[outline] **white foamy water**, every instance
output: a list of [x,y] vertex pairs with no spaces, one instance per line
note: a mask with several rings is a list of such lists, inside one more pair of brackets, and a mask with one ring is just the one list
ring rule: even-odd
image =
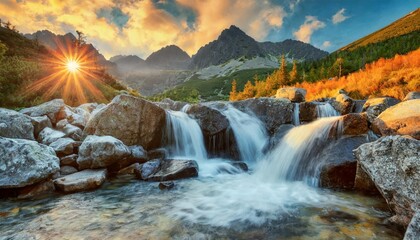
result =
[[331,117],[335,116],[339,116],[340,115],[334,108],[330,103],[318,103],[317,108],[317,114],[318,118]]
[[300,115],[300,104],[298,103],[294,103],[293,121],[293,123],[295,126],[299,126],[300,124],[299,113]]

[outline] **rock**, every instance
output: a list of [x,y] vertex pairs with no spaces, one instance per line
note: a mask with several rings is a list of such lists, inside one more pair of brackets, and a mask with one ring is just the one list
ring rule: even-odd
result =
[[34,135],[34,128],[31,118],[26,115],[20,113],[9,109],[0,108],[0,137],[15,138],[33,140],[35,140]]
[[50,119],[52,124],[55,125],[57,122],[57,116],[61,109],[65,107],[64,101],[61,99],[55,99],[33,107],[23,109],[19,112],[28,115],[32,117],[37,117],[46,115]]
[[0,137],[0,188],[15,188],[27,186],[41,181],[47,178],[59,170],[59,159],[51,147],[40,144],[35,141],[20,139],[12,139]]
[[354,105],[354,100],[345,94],[339,94],[339,95],[330,101],[331,105],[342,115],[348,114],[348,113],[352,112]]
[[184,102],[174,101],[168,98],[166,98],[159,102],[155,103],[155,104],[164,109],[176,111],[180,111],[189,103]]
[[317,109],[318,104],[311,102],[303,102],[299,104],[299,110],[300,108],[299,115],[300,122],[310,122],[315,120],[318,118]]
[[76,168],[77,169],[78,169],[77,158],[78,158],[78,154],[73,154],[60,158],[60,166],[72,166]]
[[130,149],[121,141],[113,137],[109,136],[95,136],[91,135],[86,138],[83,142],[79,149],[79,155],[77,161],[79,169],[94,168],[102,168],[110,166],[125,158],[129,157],[131,153]]
[[343,134],[346,135],[358,135],[367,134],[368,130],[368,123],[367,119],[366,114],[353,113],[349,113],[349,114],[344,115],[342,119],[343,125]]
[[58,131],[48,127],[46,127],[40,132],[37,139],[38,141],[39,142],[46,145],[49,145],[54,142],[66,136],[63,132]]
[[77,107],[78,108],[86,110],[88,113],[92,113],[92,111],[96,109],[98,106],[98,104],[96,103],[87,103],[83,104]]
[[268,143],[266,149],[264,149],[264,152],[266,152],[274,148],[288,132],[289,131],[295,127],[294,125],[290,124],[283,124],[285,125],[281,125],[270,139],[269,144]]
[[147,153],[143,148],[142,146],[132,146],[128,147],[130,151],[130,155],[127,157],[121,159],[115,163],[108,167],[108,169],[111,173],[115,173],[119,174],[120,170],[135,163],[143,163],[147,162],[148,158]]
[[129,146],[130,152],[131,150],[131,154],[130,158],[132,158],[135,162],[142,163],[146,162],[148,159],[148,154],[144,149],[142,146]]
[[84,129],[86,125],[90,118],[90,113],[86,110],[82,108],[76,108],[75,107],[74,112],[76,112],[69,117],[69,122],[73,125],[82,129]]
[[70,138],[61,138],[48,145],[51,147],[52,147],[58,156],[63,156],[68,155],[73,153],[74,140]]
[[194,177],[198,177],[198,167],[197,163],[193,160],[174,160],[165,160],[161,161],[159,170],[147,178],[147,180],[152,181],[167,181],[180,179]]
[[101,169],[93,170],[87,169],[89,170],[84,170],[80,172],[74,173],[54,180],[55,187],[59,190],[67,193],[74,192],[84,191],[98,188],[105,182],[107,174],[107,169]]
[[416,99],[420,99],[420,92],[416,91],[411,91],[413,92],[409,92],[403,100],[404,101],[412,100]]
[[57,123],[61,120],[62,120],[66,119],[65,120],[69,121],[69,119],[74,113],[74,112],[73,108],[72,108],[68,106],[63,106],[65,107],[61,108],[57,115]]
[[158,186],[160,190],[169,190],[173,188],[174,188],[175,184],[173,181],[167,181],[165,182],[160,182]]
[[368,174],[364,171],[359,162],[357,163],[356,176],[354,182],[354,190],[361,193],[368,195],[380,195],[380,194],[375,184],[371,179]]
[[60,176],[64,176],[67,175],[72,174],[78,171],[77,169],[71,166],[63,166],[61,167],[60,168]]
[[375,119],[375,118],[379,116],[383,111],[392,106],[395,105],[400,102],[400,101],[394,98],[387,97],[383,97],[381,98],[371,98],[367,100],[363,107],[363,111],[365,111],[367,115],[368,120],[371,124]]
[[352,189],[354,185],[357,164],[353,152],[354,149],[367,142],[366,136],[345,136],[331,142],[317,154],[316,154],[314,158],[317,164],[320,164],[319,170],[319,183],[320,187],[346,189]]
[[229,126],[229,122],[225,116],[221,112],[214,109],[208,106],[201,104],[196,104],[191,106],[187,111],[187,115],[188,114],[197,120],[202,130],[205,137],[211,136],[226,130]]
[[140,171],[138,174],[140,175],[136,176],[140,179],[147,180],[148,178],[159,170],[161,162],[161,160],[157,159],[156,160],[152,160],[145,163],[140,166]]
[[145,100],[127,95],[119,95],[112,100],[112,102],[91,117],[84,131],[85,135],[109,135],[119,139],[127,145],[141,145],[147,150],[160,147],[162,143],[163,126],[165,125],[166,114],[164,110],[152,103]]
[[247,172],[249,170],[248,165],[244,162],[237,161],[233,161],[229,163],[231,164],[231,165],[245,172]]
[[387,109],[378,116],[374,121],[372,125],[372,128],[374,132],[383,136],[386,135],[409,135],[417,139],[420,139],[420,99],[413,100],[402,102],[394,106]]
[[241,101],[233,102],[232,105],[236,108],[242,111],[248,112],[258,117],[265,125],[270,135],[274,134],[279,127],[283,124],[292,123],[293,105],[290,100],[282,98],[283,99],[265,98],[257,98],[253,99],[249,99]]
[[417,211],[415,215],[413,217],[406,231],[404,238],[404,240],[416,240],[420,239],[420,211]]
[[159,148],[157,149],[153,149],[155,150],[148,151],[148,159],[160,159],[162,160],[167,158],[168,154],[167,150],[164,148]]
[[73,139],[77,141],[80,141],[82,139],[83,133],[83,132],[80,128],[75,126],[71,124],[67,124],[63,129],[63,132],[67,135],[65,136]]
[[141,171],[141,165],[139,163],[135,163],[129,166],[119,170],[117,174],[118,175],[132,175],[139,176]]
[[305,102],[306,90],[302,88],[288,87],[284,87],[286,88],[281,88],[277,90],[276,97],[277,98],[284,98],[288,99],[293,102]]
[[354,152],[361,166],[375,183],[378,189],[387,202],[390,207],[396,215],[392,219],[395,223],[407,227],[415,211],[419,207],[420,199],[420,141],[407,136],[386,136],[374,142],[364,144],[357,148]]
[[63,119],[59,121],[56,123],[56,129],[61,131],[62,130],[63,130],[66,125],[70,123],[68,121],[67,119]]
[[46,116],[41,116],[39,117],[31,117],[32,123],[34,127],[34,134],[36,138],[42,130],[47,127],[52,128],[52,125],[50,119]]
[[362,113],[363,111],[363,107],[366,102],[366,100],[354,100],[354,105],[353,112],[356,113]]
[[28,186],[23,188],[24,189],[19,190],[19,193],[17,197],[19,199],[27,199],[32,198],[51,193],[55,191],[55,187],[53,182],[52,180],[48,180],[43,182]]

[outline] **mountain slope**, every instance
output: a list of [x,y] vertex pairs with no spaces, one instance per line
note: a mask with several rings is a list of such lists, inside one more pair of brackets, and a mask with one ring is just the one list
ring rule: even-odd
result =
[[177,46],[173,45],[168,46],[164,47],[157,51],[152,53],[146,60],[146,62],[150,67],[155,68],[168,70],[181,69],[186,69],[191,59],[189,55],[184,51]]
[[353,50],[358,47],[365,46],[369,44],[374,43],[380,42],[391,38],[407,34],[416,31],[420,30],[420,7],[418,9],[401,18],[387,26],[352,43],[340,49],[341,51],[346,50]]
[[123,55],[118,55],[111,58],[110,57],[110,61],[116,64],[118,69],[119,74],[125,74],[123,73],[137,71],[145,69],[149,66],[148,65],[144,60],[139,57],[135,55],[121,56]]

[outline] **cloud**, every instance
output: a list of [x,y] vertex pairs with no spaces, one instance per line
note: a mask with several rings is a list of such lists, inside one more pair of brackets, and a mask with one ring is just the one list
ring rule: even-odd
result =
[[299,3],[303,0],[290,0],[289,5],[289,9],[293,11],[296,7],[298,4],[299,6]]
[[349,18],[349,16],[345,16],[344,13],[345,15],[345,8],[340,9],[337,13],[332,16],[332,20],[333,24],[337,24],[342,22]]
[[305,22],[300,27],[297,31],[293,33],[296,39],[306,43],[309,43],[313,32],[326,26],[325,23],[317,19],[317,17],[313,16],[306,16]]
[[233,24],[239,27],[251,36],[262,41],[272,29],[278,29],[282,27],[283,21],[287,14],[283,7],[275,4],[270,1],[249,0],[245,1],[237,0],[185,0],[161,1],[157,2],[152,0],[117,0],[83,1],[82,5],[79,0],[68,0],[64,1],[52,0],[38,0],[17,2],[13,0],[2,0],[0,4],[0,18],[11,21],[21,32],[30,33],[43,29],[47,29],[58,34],[63,34],[77,30],[84,32],[88,41],[93,43],[107,58],[117,54],[136,54],[144,58],[154,51],[171,44],[175,44],[187,51],[190,55],[196,53],[199,47],[217,38],[221,31]]
[[332,45],[330,41],[324,41],[322,45],[322,46],[324,49],[328,48]]

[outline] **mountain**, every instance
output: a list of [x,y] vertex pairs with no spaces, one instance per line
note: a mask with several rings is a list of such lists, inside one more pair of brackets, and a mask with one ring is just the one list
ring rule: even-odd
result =
[[177,46],[173,45],[169,45],[153,53],[146,59],[146,63],[151,67],[155,68],[168,70],[181,69],[186,69],[191,59],[189,55],[184,51]]
[[140,71],[148,68],[148,64],[141,58],[135,55],[127,55],[129,56],[121,55],[116,55],[118,56],[111,57],[109,61],[110,61],[116,64],[119,73],[123,74],[127,72],[131,72]]
[[353,50],[356,48],[379,42],[384,41],[391,38],[404,35],[413,32],[420,30],[420,7],[418,9],[401,18],[387,26],[354,42],[340,49],[341,51],[346,50]]
[[328,53],[303,42],[292,40],[286,40],[282,42],[275,43],[271,42],[258,42],[237,27],[233,25],[228,29],[223,30],[218,39],[207,44],[199,49],[197,53],[192,58],[191,69],[199,69],[214,65],[222,64],[232,59],[237,59],[243,57],[247,58],[260,57],[266,57],[270,55],[275,56],[279,56],[283,54],[288,54],[288,58],[305,59],[318,59],[327,56]]

